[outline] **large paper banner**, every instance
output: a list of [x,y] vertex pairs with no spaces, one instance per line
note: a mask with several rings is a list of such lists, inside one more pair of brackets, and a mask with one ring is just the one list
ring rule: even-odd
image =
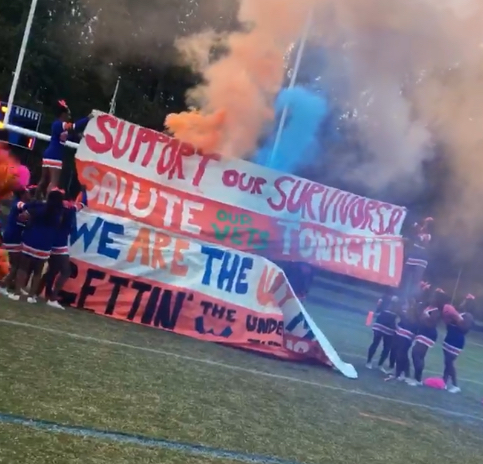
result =
[[156,227],[192,239],[265,256],[275,260],[304,261],[321,268],[392,286],[399,285],[403,261],[403,247],[400,232],[406,213],[404,208],[352,194],[240,160],[223,160],[217,155],[196,153],[194,148],[168,136],[104,114],[95,117],[88,125],[77,153],[79,178],[88,186],[90,206],[97,211],[129,218],[148,227]]
[[312,359],[336,368],[348,377],[356,378],[357,374],[352,365],[344,363],[304,309],[292,290],[282,270],[262,257],[197,241],[156,228],[143,225],[129,219],[105,214],[99,215],[90,209],[78,214],[77,227],[71,236],[72,274],[63,293],[63,301],[70,305],[93,310],[98,314],[167,330],[203,340],[222,343],[297,361]]

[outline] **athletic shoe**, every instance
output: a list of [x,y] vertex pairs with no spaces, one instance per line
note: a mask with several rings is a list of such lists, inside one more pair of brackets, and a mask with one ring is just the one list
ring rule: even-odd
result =
[[449,386],[451,387],[447,387],[447,391],[450,393],[459,393],[461,392],[461,388],[456,386]]
[[414,379],[407,379],[406,381],[407,385],[414,387],[421,386],[423,385],[423,383],[418,381]]
[[58,301],[54,300],[49,300],[45,303],[49,306],[53,308],[64,310],[65,309]]
[[383,373],[387,375],[391,374],[391,371],[386,370],[384,367],[385,366],[378,366],[378,369]]
[[366,364],[366,368],[369,369],[373,369],[373,366],[371,362],[370,362]]
[[7,293],[8,298],[14,301],[18,301],[20,300],[20,296],[12,293]]
[[31,304],[35,304],[37,303],[37,299],[34,297],[28,297],[27,299],[27,303]]

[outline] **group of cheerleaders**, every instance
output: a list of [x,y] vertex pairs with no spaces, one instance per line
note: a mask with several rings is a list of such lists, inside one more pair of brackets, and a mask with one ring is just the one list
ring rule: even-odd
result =
[[[26,297],[28,303],[36,303],[38,296],[45,292],[48,306],[63,309],[58,300],[59,294],[70,275],[69,238],[71,232],[76,226],[76,214],[87,205],[87,196],[84,188],[75,201],[68,201],[63,190],[59,189],[59,183],[63,157],[64,144],[75,131],[83,130],[90,118],[85,118],[74,124],[70,123],[70,111],[64,101],[58,101],[57,118],[52,125],[51,140],[48,147],[44,153],[42,165],[42,176],[38,186],[18,187],[13,191],[13,199],[2,239],[2,248],[7,251],[10,268],[8,273],[0,283],[0,293],[14,300],[19,300],[22,296]],[[46,262],[48,262],[47,272],[43,273]]]
[[[447,391],[458,394],[461,390],[458,385],[455,361],[464,349],[466,336],[473,324],[473,315],[475,308],[475,297],[469,293],[457,308],[452,305],[450,296],[440,288],[434,288],[428,283],[420,280],[427,266],[427,246],[431,239],[429,230],[432,219],[427,217],[422,224],[415,224],[411,236],[403,276],[401,289],[388,289],[378,302],[373,325],[373,340],[368,350],[367,367],[373,368],[372,361],[378,347],[382,343],[382,350],[378,364],[379,369],[390,376],[386,380],[394,379],[404,381],[411,386],[423,386],[423,373],[428,349],[433,347],[438,338],[438,325],[443,321],[446,326],[446,333],[443,344],[444,364],[443,380]],[[383,367],[388,357],[390,373]],[[410,350],[413,367],[413,375],[411,375]]]

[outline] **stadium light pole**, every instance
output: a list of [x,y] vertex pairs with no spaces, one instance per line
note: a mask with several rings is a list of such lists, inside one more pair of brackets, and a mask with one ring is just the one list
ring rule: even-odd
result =
[[10,114],[12,109],[17,89],[25,55],[36,10],[38,0],[32,0],[30,7],[20,49],[13,77],[13,80],[9,95],[7,107],[7,111],[4,118],[4,125],[7,126],[9,125]]
[[[315,8],[311,8],[308,13],[298,49],[292,75],[289,84],[288,89],[293,89],[296,83],[296,80],[301,66],[301,62],[309,35],[312,23],[312,19]],[[285,105],[282,112],[277,131],[272,151],[268,161],[268,165],[269,167],[275,158],[280,144],[281,138],[285,125],[288,114],[288,105]]]

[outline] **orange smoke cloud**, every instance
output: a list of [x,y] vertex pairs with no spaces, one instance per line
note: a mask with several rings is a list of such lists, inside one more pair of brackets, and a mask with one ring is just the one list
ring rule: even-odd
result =
[[274,119],[273,101],[284,80],[284,56],[288,48],[299,36],[311,7],[315,4],[317,0],[242,0],[238,14],[238,20],[247,28],[246,32],[235,32],[226,39],[229,53],[217,61],[206,67],[204,73],[205,83],[190,93],[191,97],[195,97],[201,110],[174,115],[169,115],[166,121],[166,127],[177,137],[196,146],[203,151],[219,153],[227,157],[246,157],[252,155],[256,149],[258,140],[264,129]]
[[0,199],[3,199],[9,196],[15,189],[19,187],[19,180],[18,169],[19,165],[17,161],[11,156],[7,148],[0,144]]
[[177,114],[171,114],[167,116],[165,124],[176,137],[193,145],[206,153],[216,153],[217,150],[223,138],[222,129],[226,120],[226,110],[219,110],[213,113],[204,115],[195,109],[189,112],[184,112]]

